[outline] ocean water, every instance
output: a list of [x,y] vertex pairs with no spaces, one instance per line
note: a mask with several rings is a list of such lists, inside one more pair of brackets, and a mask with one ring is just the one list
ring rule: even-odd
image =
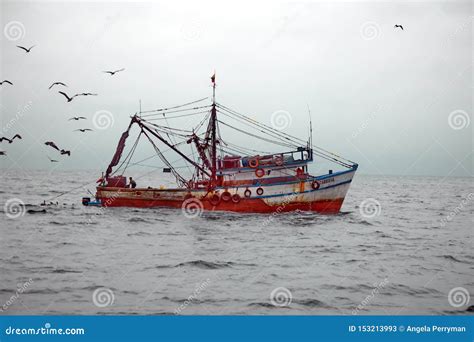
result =
[[[356,175],[340,214],[329,216],[299,212],[277,215],[217,213],[205,213],[200,217],[189,219],[176,209],[95,208],[81,206],[81,199],[93,185],[82,187],[87,181],[94,182],[97,177],[89,172],[3,172],[0,202],[3,212],[0,225],[0,314],[146,314],[214,315],[219,314],[281,315],[374,314],[463,314],[470,303],[464,290],[474,292],[473,224],[473,179],[459,178],[372,176]],[[77,189],[51,201],[59,205],[38,206],[42,202],[73,188]],[[16,199],[25,203],[24,211],[14,212]]]

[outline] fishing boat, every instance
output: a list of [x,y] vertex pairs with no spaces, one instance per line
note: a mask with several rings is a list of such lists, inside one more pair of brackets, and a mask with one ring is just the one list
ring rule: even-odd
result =
[[[312,144],[312,125],[310,119],[308,141],[292,136],[281,130],[259,122],[216,101],[215,74],[212,78],[212,103],[205,105],[197,105],[208,99],[202,99],[177,106],[147,111],[139,111],[133,115],[126,131],[122,133],[112,160],[98,181],[94,200],[83,198],[83,204],[107,207],[138,207],[142,208],[161,207],[181,208],[185,210],[227,211],[245,213],[277,213],[298,210],[332,214],[339,212],[356,171],[358,164]],[[176,186],[172,188],[156,187],[134,187],[128,183],[124,173],[140,138],[147,139],[165,165],[163,172],[172,174],[176,180]],[[248,148],[231,143],[221,135],[221,125],[261,141],[260,145]],[[329,171],[324,174],[314,176],[309,174],[308,166],[316,156],[343,166],[341,171]],[[189,130],[168,126],[169,119],[200,114],[203,118],[198,125]],[[181,158],[193,171],[191,177],[185,177],[165,155],[164,150],[171,151]],[[130,131],[136,125],[139,129],[138,138],[122,162],[122,157]],[[283,151],[277,152],[259,151],[271,144],[278,145]],[[244,125],[244,129],[238,128],[235,123],[230,123],[225,120],[231,119]],[[182,146],[193,149],[194,153],[190,155],[183,152]],[[157,119],[165,120],[165,124],[156,123]],[[116,171],[112,170],[121,162]]]

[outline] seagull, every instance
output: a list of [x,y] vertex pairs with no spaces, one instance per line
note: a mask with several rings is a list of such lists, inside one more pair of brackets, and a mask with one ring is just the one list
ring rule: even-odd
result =
[[75,129],[77,130],[73,130],[76,131],[84,132],[89,131],[94,131],[91,129]]
[[72,101],[74,97],[78,96],[78,94],[74,95],[75,96],[70,97],[65,93],[61,91],[57,92],[59,93],[66,97],[67,101],[67,102],[71,102]]
[[0,155],[6,155],[6,151],[0,151]]
[[5,81],[1,81],[0,84],[1,85],[5,84],[3,83],[9,83],[7,84],[13,85],[13,83],[8,80],[3,80]]
[[67,85],[61,82],[55,82],[47,89],[51,89],[52,87],[56,85],[60,85],[66,87],[67,87]]
[[50,162],[58,162],[58,160],[51,159],[48,155],[48,160],[49,158]]
[[19,134],[15,134],[11,139],[5,138],[7,137],[2,137],[0,138],[0,142],[4,140],[8,141],[11,144],[14,140],[15,139],[17,138],[21,140],[22,138]]
[[85,117],[81,116],[79,117],[73,117],[68,120],[68,121],[75,120],[77,121],[81,119],[88,119]]
[[118,70],[112,71],[102,71],[105,73],[109,73],[112,77],[115,73],[120,72],[125,70],[125,68],[123,68]]
[[31,50],[35,45],[31,46],[30,48],[26,48],[22,46],[18,46],[17,44],[17,47],[23,50],[27,53],[29,53]]
[[52,141],[48,141],[44,143],[46,144],[44,145],[50,146],[59,151],[60,150],[57,145],[53,142]]
[[61,149],[60,152],[61,155],[67,154],[69,157],[71,154],[71,152],[69,151],[67,151],[63,149]]
[[81,93],[74,96],[96,96],[99,94],[93,93],[87,92],[89,93]]
[[394,25],[394,28],[400,28],[401,30],[405,30],[404,29],[402,25],[395,24],[397,25]]

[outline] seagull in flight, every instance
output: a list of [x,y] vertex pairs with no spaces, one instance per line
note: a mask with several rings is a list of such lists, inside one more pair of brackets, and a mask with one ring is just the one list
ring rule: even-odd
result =
[[46,144],[44,145],[50,146],[55,149],[59,151],[60,151],[60,150],[57,145],[53,142],[52,141],[48,141],[44,143]]
[[394,25],[395,30],[397,28],[401,28],[399,29],[404,30],[403,26],[398,24]]
[[55,82],[47,89],[51,89],[52,87],[56,85],[60,85],[66,87],[67,87],[67,85],[61,82]]
[[124,68],[121,69],[113,71],[103,71],[104,73],[108,73],[112,76],[119,72],[123,71],[126,69]]
[[59,91],[58,93],[62,94],[65,98],[66,96],[67,102],[70,102],[77,96],[79,95],[77,94],[71,97],[68,96],[65,92]]
[[73,117],[68,120],[69,121],[73,120],[77,121],[81,119],[88,119],[85,117],[81,116],[79,117]]
[[71,154],[71,152],[63,149],[61,149],[60,152],[61,155],[67,154],[69,157]]
[[57,160],[51,159],[48,155],[48,160],[49,158],[50,162],[54,162],[52,163],[57,162],[59,161]]
[[29,53],[34,46],[35,48],[35,45],[31,46],[30,48],[26,48],[22,46],[17,45],[17,47],[23,50],[27,53]]
[[4,140],[8,141],[11,144],[14,140],[15,139],[17,138],[21,140],[22,138],[19,134],[15,134],[11,139],[9,139],[5,137],[0,137],[0,142],[2,142]]
[[74,96],[95,96],[99,95],[95,93],[86,92],[88,93],[83,93],[77,94]]
[[0,155],[6,155],[6,151],[0,151]]
[[87,129],[77,129],[73,131],[79,131],[85,133],[83,132],[90,131],[94,131],[91,129],[85,128]]
[[9,83],[7,84],[13,85],[13,83],[8,80],[3,80],[5,81],[1,81],[0,84],[1,85],[5,84],[3,83]]

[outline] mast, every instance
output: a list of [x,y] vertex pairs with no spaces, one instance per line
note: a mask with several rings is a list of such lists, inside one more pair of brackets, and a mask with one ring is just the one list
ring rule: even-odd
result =
[[211,79],[213,86],[213,100],[211,112],[211,152],[211,183],[214,187],[216,185],[217,177],[216,178],[217,168],[217,156],[216,137],[217,115],[215,97],[215,71]]

